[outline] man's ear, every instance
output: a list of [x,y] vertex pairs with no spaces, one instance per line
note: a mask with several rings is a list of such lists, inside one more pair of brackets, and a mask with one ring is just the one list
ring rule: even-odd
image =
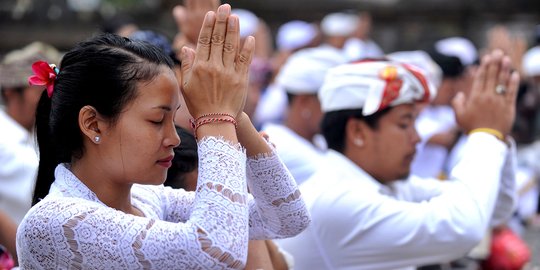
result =
[[359,147],[363,147],[366,140],[368,136],[369,129],[370,129],[368,125],[362,120],[351,117],[348,119],[345,130],[346,135],[345,140],[346,138],[346,144],[353,146]]
[[102,132],[100,127],[103,127],[103,121],[100,119],[99,114],[95,108],[87,105],[81,108],[79,112],[79,127],[83,134],[91,141],[96,144],[100,143],[102,136]]

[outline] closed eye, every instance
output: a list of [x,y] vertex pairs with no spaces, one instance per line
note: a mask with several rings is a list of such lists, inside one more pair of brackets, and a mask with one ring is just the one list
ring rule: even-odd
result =
[[399,123],[397,124],[400,129],[408,129],[415,126],[413,125],[415,124],[407,122],[405,123]]

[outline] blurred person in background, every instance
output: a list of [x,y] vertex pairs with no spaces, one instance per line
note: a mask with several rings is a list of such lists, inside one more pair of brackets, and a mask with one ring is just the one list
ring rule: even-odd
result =
[[180,145],[174,148],[174,157],[172,161],[172,165],[168,170],[166,179],[164,183],[165,186],[171,186],[172,188],[179,189],[181,188],[190,191],[194,191],[196,190],[198,174],[198,151],[197,142],[191,130],[188,130],[178,126],[176,126],[176,131],[181,141]]
[[139,28],[135,22],[131,17],[126,14],[118,14],[113,17],[109,19],[106,19],[102,26],[102,32],[107,33],[116,34],[124,37],[128,37],[135,32],[139,30]]
[[15,242],[15,238],[17,226],[10,217],[5,214],[3,210],[0,210],[0,269],[4,270],[4,269],[8,270],[12,268],[17,265],[16,249]]
[[[344,47],[347,40],[352,37],[357,28],[359,20],[357,15],[344,12],[337,12],[325,15],[320,23],[321,42],[316,48],[327,58],[344,59],[348,60],[344,51]],[[267,122],[283,122],[285,117],[287,106],[286,91],[276,83],[273,83],[267,91],[268,93],[263,98],[261,108],[255,113],[255,119],[259,124],[263,124]],[[316,38],[315,33],[312,28],[308,26],[304,26],[305,30]],[[306,38],[303,42],[307,47],[309,38]]]
[[415,125],[421,139],[421,143],[417,145],[417,152],[411,166],[411,173],[420,177],[437,178],[445,178],[445,167],[449,151],[453,148],[459,137],[460,133],[451,104],[452,100],[458,92],[466,91],[462,83],[464,76],[464,69],[463,65],[458,57],[441,53],[436,46],[433,50],[428,52],[430,57],[442,71],[442,76],[436,79],[437,93],[431,102],[420,111],[415,123]]
[[275,78],[291,54],[304,48],[314,47],[320,44],[320,32],[316,24],[298,20],[294,20],[282,24],[279,28],[275,39],[277,48],[271,60],[271,76],[269,85],[264,89],[254,114],[253,121],[261,125],[269,122],[278,123],[282,121],[287,108],[287,97],[285,91],[275,82]]
[[[35,121],[35,115],[38,101],[43,91],[41,87],[31,86],[28,82],[28,78],[32,73],[32,63],[40,59],[58,62],[61,56],[57,50],[48,44],[38,42],[34,42],[20,49],[12,51],[5,55],[0,65],[0,87],[1,94],[0,119],[0,165],[0,211],[5,212],[0,218],[6,219],[15,224],[19,224],[31,206],[33,188],[38,166],[38,156],[33,133],[33,128]],[[7,246],[11,254],[15,256],[15,235],[9,234]]]
[[296,180],[297,184],[301,184],[311,176],[319,166],[320,161],[325,145],[317,145],[315,135],[320,134],[320,123],[322,116],[320,105],[317,95],[328,69],[347,62],[345,58],[335,54],[328,50],[319,47],[300,50],[291,55],[276,78],[276,84],[287,93],[288,106],[283,124],[267,123],[263,126],[263,131],[267,133],[275,145],[278,154]]
[[[520,163],[526,172],[523,187],[524,199],[523,207],[518,210],[518,215],[525,224],[536,228],[540,228],[540,202],[539,193],[540,166],[538,160],[540,160],[540,141],[538,137],[538,133],[534,132],[535,141],[527,145],[525,145],[518,151],[518,155]],[[531,111],[530,119],[534,120],[534,123],[529,123],[538,129],[539,125],[540,114],[537,107],[540,100],[540,24],[536,28],[534,45],[524,54],[523,61],[523,71],[526,76],[525,80],[527,91],[528,100]]]
[[510,60],[500,51],[496,51],[484,58],[475,78],[475,82],[469,94],[460,93],[453,101],[458,122],[466,133],[470,133],[463,158],[450,175],[451,181],[429,181],[410,175],[410,165],[415,152],[415,146],[420,140],[414,125],[417,103],[426,101],[436,90],[427,84],[422,72],[414,67],[386,61],[369,61],[339,66],[329,71],[319,94],[323,115],[322,131],[330,149],[320,167],[300,188],[312,216],[312,223],[305,231],[295,237],[278,241],[279,245],[295,257],[296,269],[409,269],[426,264],[446,262],[461,257],[480,241],[489,225],[505,222],[512,214],[515,197],[515,148],[509,136],[515,112],[515,98],[520,77],[516,73],[510,74]]
[[322,35],[322,42],[321,47],[322,47],[328,50],[333,50],[337,53],[342,54],[346,56],[344,49],[346,43],[349,39],[353,37],[358,28],[359,21],[359,17],[355,14],[343,12],[337,12],[335,13],[331,13],[324,16],[320,23],[320,28]]
[[274,75],[278,74],[279,70],[286,61],[290,55],[299,50],[306,48],[319,46],[320,42],[320,32],[318,26],[314,23],[310,23],[299,20],[292,20],[283,24],[278,28],[275,40],[276,46],[276,50],[272,60],[273,71]]
[[360,12],[358,15],[358,22],[357,27],[352,37],[347,40],[345,44],[344,49],[345,53],[349,59],[353,61],[362,59],[367,58],[380,58],[384,56],[384,53],[377,43],[374,42],[371,38],[372,19],[369,12]]

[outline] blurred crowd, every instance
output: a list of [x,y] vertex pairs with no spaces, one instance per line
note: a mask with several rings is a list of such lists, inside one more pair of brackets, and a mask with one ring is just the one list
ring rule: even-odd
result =
[[[415,259],[415,255],[403,254],[411,259],[410,264],[421,269],[444,269],[475,266],[471,269],[509,269],[486,264],[494,260],[493,242],[499,232],[509,230],[519,239],[525,229],[540,230],[540,24],[536,29],[534,40],[513,33],[503,25],[497,25],[485,33],[486,45],[482,49],[464,36],[442,37],[429,46],[412,51],[385,52],[370,35],[372,21],[369,13],[347,11],[328,14],[318,22],[294,20],[282,24],[273,36],[266,22],[248,10],[234,8],[231,12],[239,17],[241,43],[249,36],[255,37],[256,47],[249,74],[249,88],[244,110],[258,130],[264,133],[274,145],[279,156],[301,187],[306,182],[307,192],[314,191],[312,178],[328,161],[325,156],[335,145],[327,139],[331,131],[321,129],[324,125],[338,128],[338,120],[327,119],[328,113],[350,100],[355,100],[356,96],[344,96],[338,102],[322,95],[321,89],[342,87],[328,84],[328,71],[345,64],[384,60],[405,64],[421,71],[426,80],[425,84],[435,89],[428,100],[415,108],[413,124],[419,138],[409,162],[411,171],[403,177],[418,176],[424,181],[452,182],[452,172],[471,151],[466,146],[470,135],[461,127],[451,102],[461,93],[468,93],[472,87],[483,56],[497,49],[509,57],[512,70],[518,73],[520,78],[515,108],[515,117],[510,134],[516,150],[516,170],[512,172],[515,179],[517,203],[509,206],[512,212],[510,216],[484,230],[483,240],[454,258],[431,256],[429,260]],[[29,85],[28,78],[32,73],[31,63],[42,59],[50,63],[60,63],[63,53],[43,40],[34,42],[5,54],[1,59],[0,72],[1,101],[0,120],[0,243],[0,269],[9,269],[18,265],[15,238],[17,227],[31,206],[33,189],[39,161],[33,130],[37,103],[43,89]],[[178,26],[178,34],[171,40],[159,32],[142,29],[133,21],[125,20],[110,21],[101,30],[135,40],[142,40],[158,46],[176,63],[178,80],[181,81],[181,50],[184,46],[195,48],[203,19],[207,11],[216,9],[218,1],[185,1],[184,5],[176,6],[171,12]],[[182,142],[175,150],[175,157],[165,185],[188,190],[196,190],[198,160],[197,145],[190,122],[191,116],[184,103],[174,118]],[[333,245],[305,238],[270,241],[250,242],[250,249],[257,245],[270,256],[274,269],[309,269],[309,256],[302,254],[302,243],[318,247],[323,261],[321,268],[332,268],[334,251],[328,251]],[[379,82],[353,82],[355,78],[346,78],[338,76],[357,76],[351,73],[333,75],[335,84],[348,83],[357,87],[379,87]],[[354,244],[356,235],[341,240],[339,244],[348,248]],[[385,75],[367,72],[356,75],[365,78],[378,78]],[[329,178],[327,183],[319,182],[319,188],[331,190],[334,184]],[[362,243],[374,243],[373,250],[389,248],[379,246],[374,239],[365,239]],[[369,115],[369,97],[363,97],[365,115]],[[377,162],[390,162],[393,153],[386,153]],[[308,203],[311,211],[317,211],[318,203]],[[312,216],[315,228],[324,222]],[[361,147],[368,138],[351,142]],[[344,261],[355,260],[346,256],[337,257]],[[332,234],[325,230],[308,233]],[[371,261],[373,269],[384,269]],[[493,114],[488,107],[484,114]],[[394,226],[408,221],[404,218]],[[341,168],[335,168],[336,178]],[[331,229],[340,231],[340,225]],[[248,256],[257,256],[254,251]]]

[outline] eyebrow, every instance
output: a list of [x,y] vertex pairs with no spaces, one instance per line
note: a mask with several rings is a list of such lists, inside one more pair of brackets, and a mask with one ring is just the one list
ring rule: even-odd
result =
[[[170,112],[172,110],[171,107],[163,105],[159,106],[156,106],[151,109],[159,109],[164,110]],[[182,106],[180,105],[175,109],[177,110]]]
[[415,118],[414,115],[415,114],[409,113],[406,114],[401,116],[401,119],[413,119]]

